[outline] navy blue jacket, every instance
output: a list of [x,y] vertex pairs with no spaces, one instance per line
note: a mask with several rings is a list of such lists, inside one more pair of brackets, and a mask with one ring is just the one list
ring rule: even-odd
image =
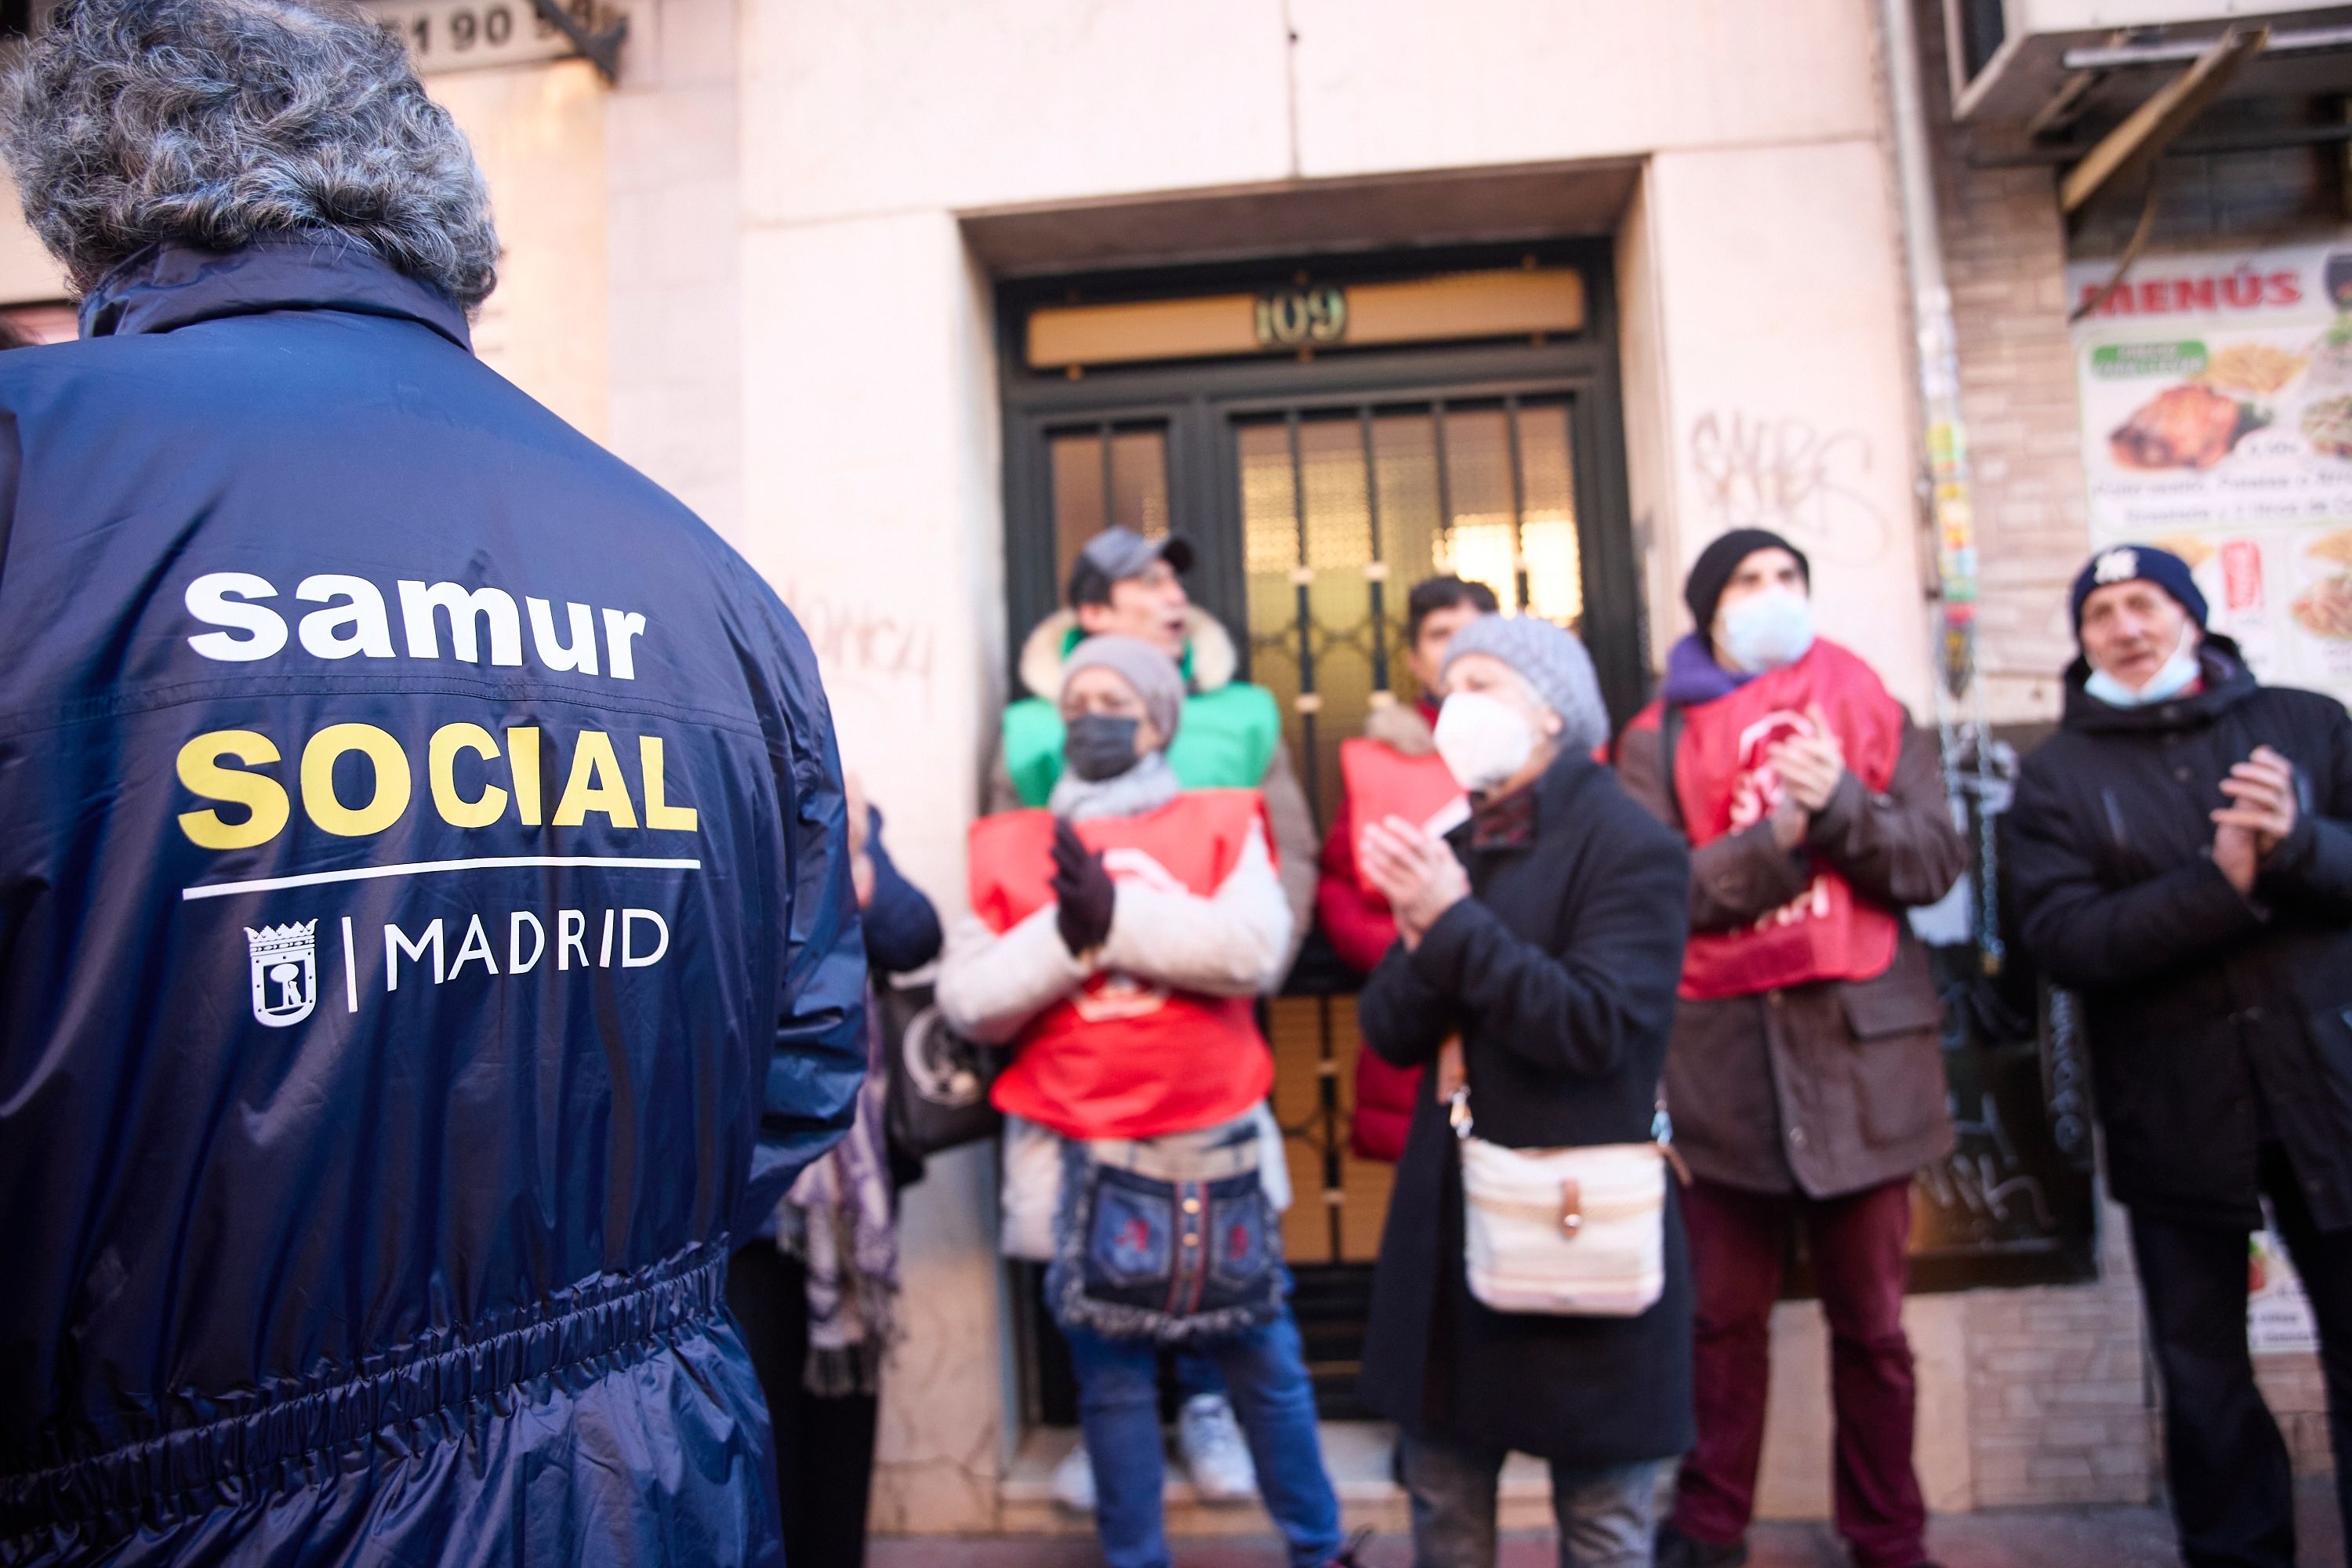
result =
[[[2089,666],[2080,658],[2067,673],[2062,729],[2026,759],[2010,814],[2005,864],[2023,944],[2051,980],[2079,994],[2112,1192],[2126,1205],[2179,1222],[2248,1230],[2262,1223],[2258,1181],[2261,1143],[2281,1142],[2318,1227],[2352,1230],[2352,716],[2326,694],[2259,685],[2230,638],[2208,637],[2198,692],[2134,709],[2113,708],[2086,692]],[[2241,896],[2210,858],[2222,778],[2263,744],[2294,763],[2302,799],[2296,829],[2263,863],[2250,898]]]
[[472,358],[461,313],[434,292],[329,236],[215,255],[166,247],[120,268],[84,301],[82,342],[0,354],[0,1561],[729,1564],[778,1560],[761,1391],[721,1300],[726,1253],[845,1123],[860,1077],[863,965],[830,719],[803,633],[751,568],[683,508]]
[[875,871],[875,886],[869,904],[862,912],[861,922],[870,968],[885,975],[911,973],[938,959],[943,943],[943,931],[935,909],[927,896],[899,872],[884,847],[882,816],[878,809],[868,805],[868,851]]

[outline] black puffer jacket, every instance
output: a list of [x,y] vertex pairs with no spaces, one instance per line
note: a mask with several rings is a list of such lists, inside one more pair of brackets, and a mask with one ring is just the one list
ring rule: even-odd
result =
[[[2116,710],[2085,694],[2084,663],[2069,671],[2063,729],[2027,760],[2009,826],[2009,870],[2025,945],[2054,981],[2081,994],[2113,1189],[2120,1201],[2189,1220],[2257,1225],[2256,1146],[2266,1130],[2282,1141],[2322,1228],[2352,1227],[2352,721],[2332,698],[2258,685],[2226,637],[2208,642],[2201,692],[2140,710]],[[2268,859],[2251,898],[2241,897],[2212,861],[2210,812],[2228,803],[2218,787],[2231,767],[2266,743],[2295,763],[2304,798],[2297,831]]]
[[[1687,854],[1679,839],[1623,793],[1611,771],[1570,754],[1536,782],[1532,829],[1499,842],[1482,817],[1449,836],[1468,870],[1474,894],[1440,917],[1413,952],[1393,945],[1360,997],[1359,1016],[1368,1046],[1399,1067],[1425,1065],[1454,1033],[1462,1036],[1478,1135],[1507,1147],[1543,1148],[1639,1142],[1650,1137],[1686,934]],[[1522,1451],[1580,1469],[1677,1456],[1693,1444],[1690,1272],[1677,1204],[1666,1215],[1666,1283],[1663,1298],[1641,1316],[1619,1319],[1504,1314],[1470,1296],[1463,1258],[1461,1158],[1442,1107],[1426,1092],[1419,1096],[1384,1228],[1363,1359],[1362,1393],[1370,1407],[1410,1428]]]

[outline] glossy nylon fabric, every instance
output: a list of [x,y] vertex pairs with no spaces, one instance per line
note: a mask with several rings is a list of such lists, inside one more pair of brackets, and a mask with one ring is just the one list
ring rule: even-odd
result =
[[755,574],[687,510],[477,362],[447,300],[328,237],[284,240],[225,256],[163,247],[127,263],[85,301],[84,342],[0,356],[0,1563],[740,1563],[778,1561],[761,1396],[721,1296],[726,1253],[845,1122],[860,1076],[863,971],[830,720],[803,633]]

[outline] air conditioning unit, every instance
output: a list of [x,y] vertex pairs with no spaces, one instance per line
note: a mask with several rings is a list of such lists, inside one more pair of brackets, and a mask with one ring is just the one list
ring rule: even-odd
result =
[[1942,0],[1956,118],[1979,128],[2015,128],[2038,137],[2082,121],[2111,121],[2129,113],[2167,80],[2182,74],[2230,31],[2269,30],[2259,52],[2231,76],[2225,96],[2309,96],[2352,91],[2352,5],[2298,5],[2262,0]]

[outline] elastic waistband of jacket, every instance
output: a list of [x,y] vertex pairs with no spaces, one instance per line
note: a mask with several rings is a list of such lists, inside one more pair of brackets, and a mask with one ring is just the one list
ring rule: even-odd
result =
[[128,1514],[158,1522],[214,1506],[205,1494],[230,1490],[242,1501],[313,1483],[336,1467],[329,1457],[361,1443],[414,1452],[430,1448],[487,1413],[472,1410],[525,1384],[600,1359],[625,1365],[667,1334],[716,1319],[723,1310],[726,1252],[705,1247],[613,1282],[584,1287],[573,1305],[481,1339],[371,1370],[246,1414],[194,1426],[46,1468],[0,1477],[0,1541]]

